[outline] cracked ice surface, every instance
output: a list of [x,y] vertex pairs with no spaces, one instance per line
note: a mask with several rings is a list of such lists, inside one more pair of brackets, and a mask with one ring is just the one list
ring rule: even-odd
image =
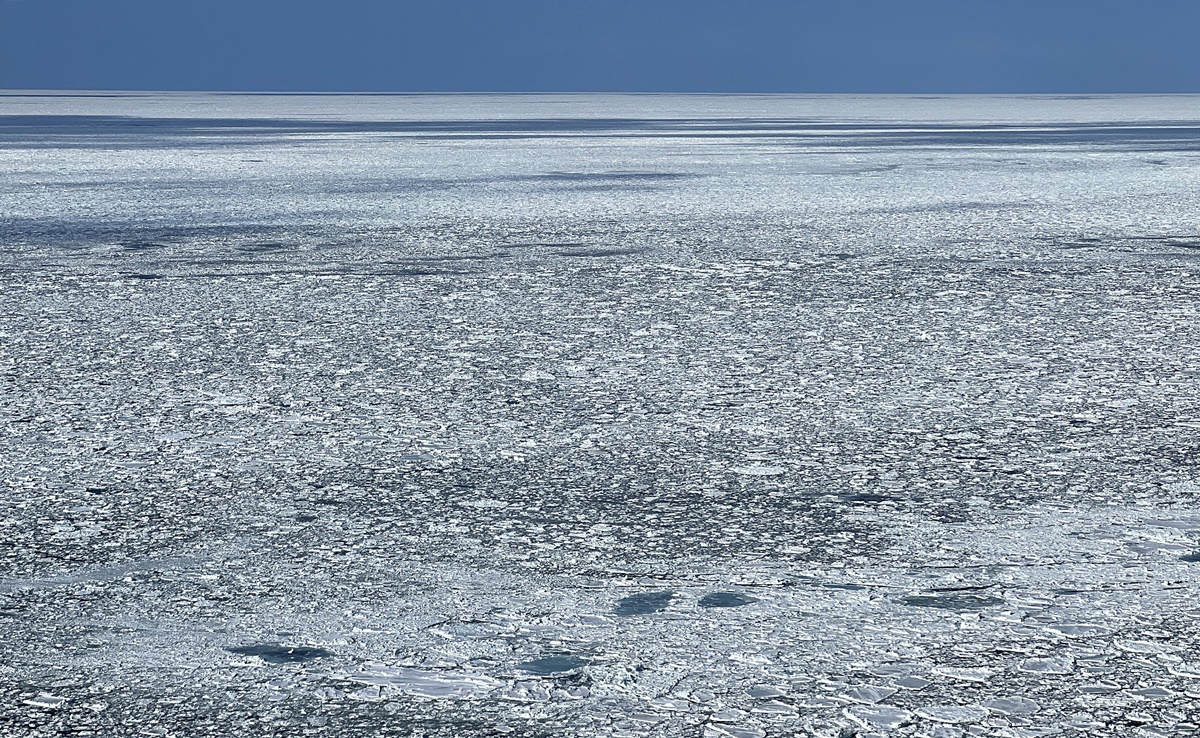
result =
[[259,735],[904,736],[1193,735],[1200,706],[1200,455],[1198,295],[1200,134],[1195,97],[885,99],[858,97],[42,95],[0,94],[0,405],[4,515],[0,522],[0,729],[10,735]]

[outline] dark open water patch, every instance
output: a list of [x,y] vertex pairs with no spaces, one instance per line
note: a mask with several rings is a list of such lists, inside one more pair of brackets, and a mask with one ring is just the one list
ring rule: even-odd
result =
[[555,252],[559,256],[578,258],[582,257],[585,258],[606,257],[630,255],[646,252],[646,248],[611,248],[605,249],[600,249],[564,251]]
[[675,595],[674,591],[650,591],[632,594],[617,601],[614,611],[617,616],[629,616],[650,614],[667,609]]
[[1004,604],[1004,600],[998,597],[986,595],[958,592],[921,595],[912,595],[901,598],[903,604],[911,606],[943,609],[957,611],[971,611]]
[[700,607],[707,608],[732,607],[739,607],[751,604],[758,601],[757,599],[737,592],[713,592],[703,596],[698,603]]
[[518,670],[542,676],[550,676],[569,672],[587,666],[590,662],[586,659],[570,655],[554,655],[531,660],[517,665]]
[[257,644],[244,646],[231,647],[226,650],[232,653],[248,656],[255,656],[269,663],[281,664],[286,663],[300,663],[334,655],[329,651],[318,647],[300,646],[288,646],[277,644]]
[[1200,550],[1181,555],[1180,557],[1180,561],[1192,563],[1196,562],[1200,562]]

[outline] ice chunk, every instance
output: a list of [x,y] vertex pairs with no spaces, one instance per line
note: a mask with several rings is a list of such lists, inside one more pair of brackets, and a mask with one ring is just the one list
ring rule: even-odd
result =
[[1032,700],[1024,697],[999,697],[983,701],[982,706],[987,709],[1003,715],[1030,715],[1040,710],[1040,706]]
[[1131,653],[1146,654],[1162,654],[1180,650],[1179,647],[1167,644],[1148,641],[1136,641],[1122,640],[1115,642],[1116,647],[1121,650]]
[[766,734],[764,730],[756,727],[731,725],[727,724],[709,723],[704,728],[704,738],[763,738]]
[[888,730],[896,729],[913,719],[913,714],[903,709],[885,705],[856,705],[848,708],[844,711],[845,715],[866,728],[878,728]]
[[39,693],[36,697],[22,701],[24,704],[47,709],[55,709],[60,707],[67,702],[67,698],[53,695],[46,693]]
[[974,682],[986,682],[996,672],[988,667],[969,668],[942,666],[935,666],[932,671],[936,675],[943,676],[948,678]]
[[794,717],[798,715],[798,711],[796,707],[776,700],[769,701],[757,704],[751,709],[753,713],[776,717]]
[[1147,700],[1157,700],[1172,698],[1176,693],[1169,689],[1162,687],[1148,687],[1129,691],[1128,693],[1136,697]]
[[1048,630],[1072,639],[1099,637],[1104,637],[1114,634],[1114,629],[1105,626],[1090,624],[1057,624],[1046,627]]
[[1020,671],[1037,673],[1065,675],[1074,672],[1074,660],[1068,657],[1050,657],[1046,658],[1032,658],[1022,661],[1018,667]]
[[504,683],[483,675],[449,671],[429,671],[407,668],[397,668],[377,666],[369,666],[360,671],[341,676],[348,681],[382,687],[387,687],[416,696],[450,699],[467,699],[479,697],[494,691]]
[[742,475],[753,476],[777,476],[785,473],[785,468],[777,466],[761,465],[748,465],[733,468],[734,472]]
[[917,676],[906,676],[895,680],[895,684],[902,688],[916,691],[923,689],[934,682]]
[[764,699],[777,697],[787,694],[786,690],[780,688],[772,685],[757,685],[750,687],[747,691],[748,695],[755,699]]
[[917,715],[936,722],[955,724],[972,723],[987,719],[988,711],[979,705],[943,705],[939,706],[927,706],[917,709]]
[[863,704],[875,704],[897,693],[898,689],[891,687],[864,685],[859,685],[845,692],[843,696],[852,701]]
[[531,368],[520,376],[521,381],[528,382],[551,381],[556,379],[555,375],[546,372],[537,368]]

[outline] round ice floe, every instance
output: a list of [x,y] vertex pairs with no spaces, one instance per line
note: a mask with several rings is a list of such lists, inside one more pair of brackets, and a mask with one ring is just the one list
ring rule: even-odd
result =
[[1074,672],[1074,661],[1067,657],[1053,657],[1049,658],[1033,658],[1022,661],[1018,668],[1022,671],[1036,673],[1065,675]]
[[1110,635],[1114,632],[1113,629],[1101,625],[1085,624],[1058,624],[1049,626],[1048,630],[1068,638],[1083,638],[1102,637]]
[[734,472],[742,475],[753,476],[776,476],[784,474],[785,470],[783,467],[762,465],[749,465],[745,466],[732,468]]
[[1127,691],[1129,694],[1145,700],[1156,700],[1167,699],[1176,695],[1176,693],[1169,689],[1162,687],[1151,687]]
[[546,372],[537,368],[530,368],[520,377],[521,381],[528,382],[551,381],[556,379],[555,375]]
[[764,730],[754,727],[710,723],[704,727],[704,738],[763,738],[766,734]]
[[749,696],[755,699],[768,699],[781,696],[786,694],[786,690],[772,685],[756,685],[751,687],[747,691]]
[[972,668],[967,668],[943,666],[937,666],[932,669],[933,674],[949,678],[975,682],[985,682],[995,673],[994,670],[986,667]]
[[1158,643],[1150,641],[1140,641],[1122,640],[1114,643],[1118,649],[1131,653],[1148,654],[1155,654],[1168,653],[1180,650],[1178,647],[1163,643]]
[[1171,674],[1178,677],[1194,679],[1200,679],[1200,664],[1183,662],[1185,663],[1172,664],[1167,667]]
[[1040,710],[1040,706],[1032,700],[1024,697],[1000,697],[983,701],[982,706],[987,709],[1003,715],[1030,715]]
[[501,686],[503,682],[481,675],[447,671],[428,671],[415,669],[369,666],[361,671],[344,675],[345,680],[381,687],[386,687],[417,696],[452,699],[467,699],[482,696]]
[[941,706],[928,706],[917,709],[917,715],[926,719],[941,723],[958,724],[978,722],[988,717],[988,711],[978,705],[943,705]]
[[895,729],[912,720],[913,714],[903,709],[885,705],[856,705],[848,708],[843,712],[846,716],[866,728]]
[[756,704],[751,710],[754,713],[772,717],[794,717],[798,715],[798,711],[796,707],[776,700]]

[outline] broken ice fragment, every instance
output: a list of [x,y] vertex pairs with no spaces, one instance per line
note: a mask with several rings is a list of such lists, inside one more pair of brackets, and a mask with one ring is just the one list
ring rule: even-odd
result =
[[675,594],[673,591],[650,591],[637,593],[619,599],[613,612],[620,616],[629,616],[649,614],[666,610]]
[[41,693],[33,698],[24,700],[24,704],[47,709],[55,709],[62,706],[68,698],[56,696],[46,693]]

